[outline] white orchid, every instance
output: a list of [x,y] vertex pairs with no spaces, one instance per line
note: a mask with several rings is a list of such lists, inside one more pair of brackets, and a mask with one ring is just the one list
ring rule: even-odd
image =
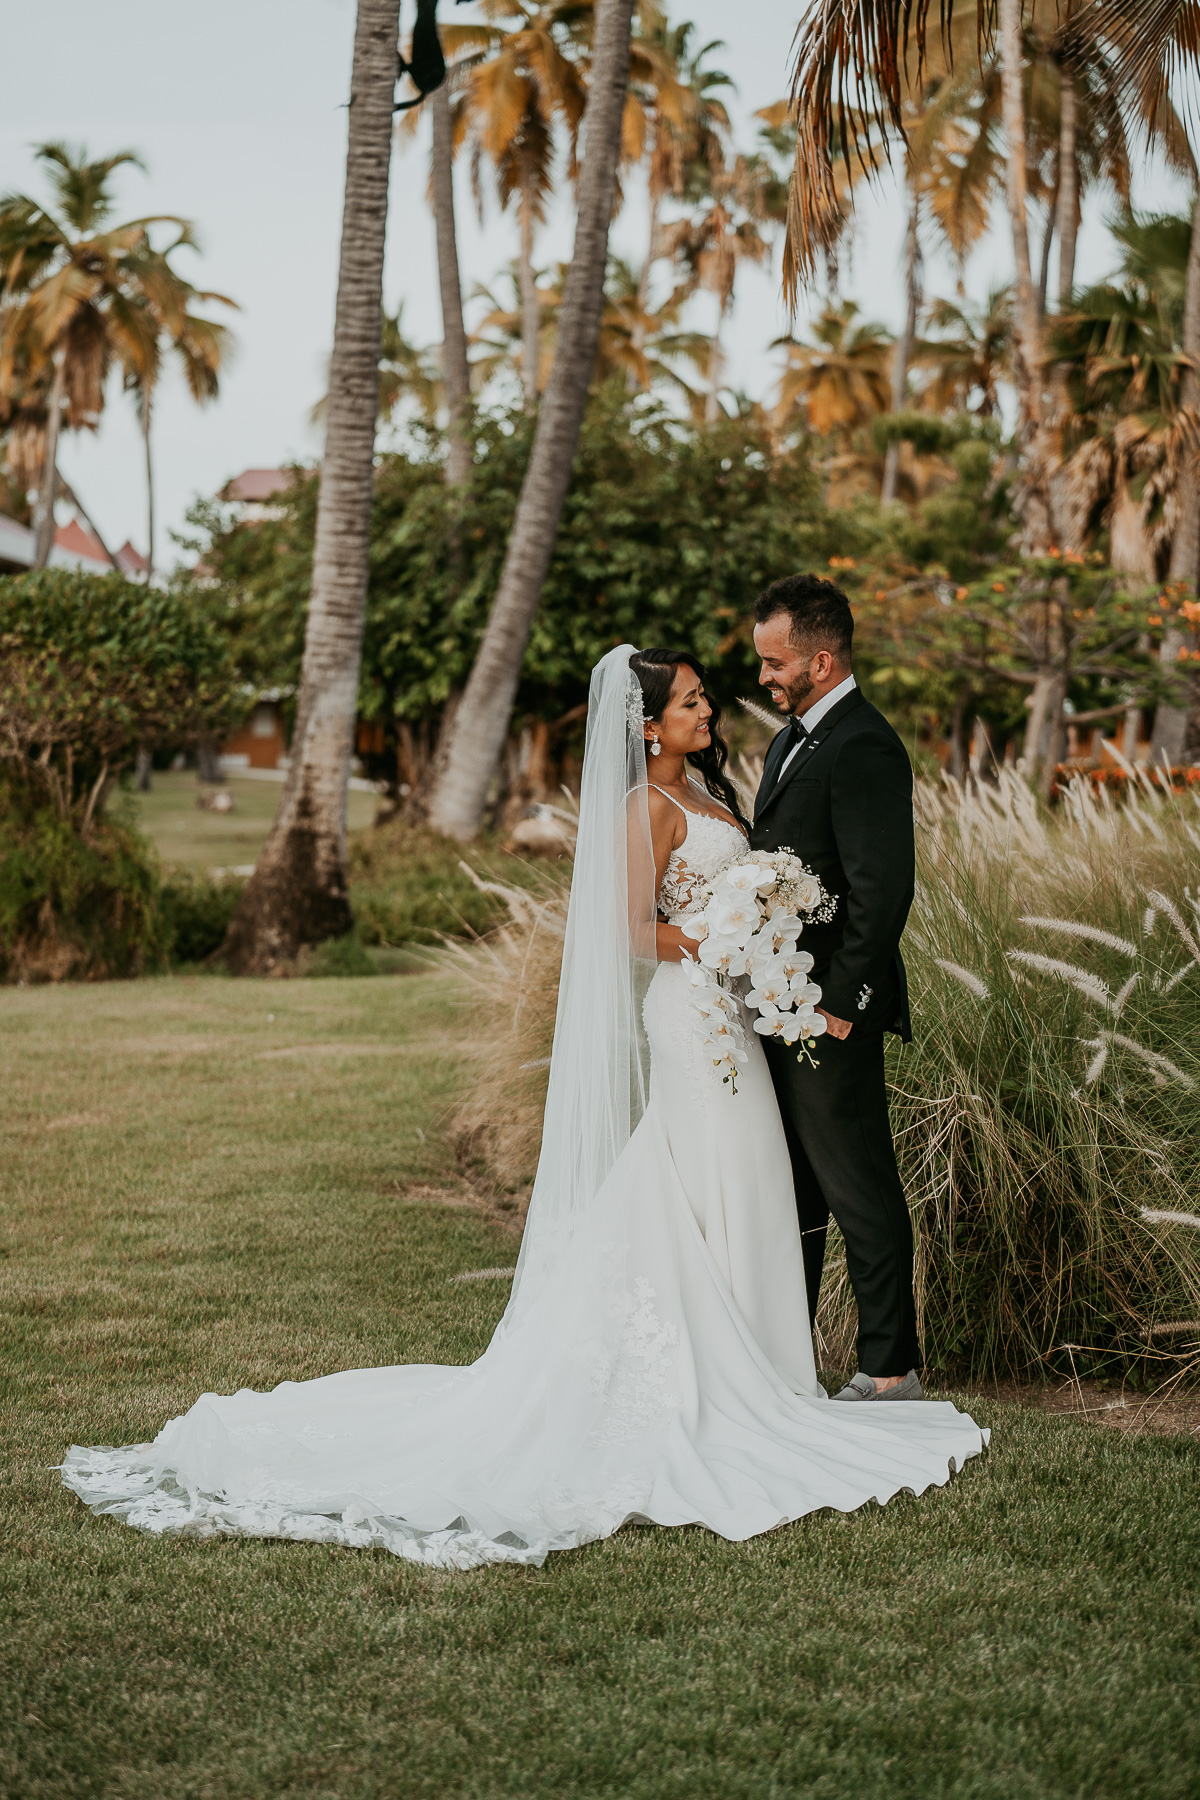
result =
[[708,912],[711,935],[735,938],[743,947],[758,928],[761,918],[761,909],[755,896],[732,893],[727,897],[721,895]]
[[789,1005],[790,981],[781,957],[773,957],[752,963],[753,986],[745,997],[747,1007],[758,1010],[766,1003],[777,1007]]
[[800,1023],[802,1036],[807,1040],[825,1034],[828,1029],[827,1021],[823,1014],[815,1011],[811,1005],[804,1005],[796,1010],[795,1016]]
[[733,937],[712,934],[701,944],[699,955],[701,963],[723,976],[734,977],[745,974],[747,969],[747,954],[744,945]]
[[693,998],[693,1004],[700,1017],[707,1021],[728,1020],[736,1017],[736,1003],[734,999],[719,988],[714,986],[704,994]]
[[802,930],[802,921],[781,906],[776,906],[761,928],[761,937],[770,944],[775,955],[795,949],[797,940]]
[[776,873],[770,865],[751,862],[734,864],[723,872],[718,883],[718,891],[722,888],[739,895],[752,896],[762,892],[768,892],[776,884]]
[[821,986],[808,981],[804,976],[795,976],[789,984],[789,990],[794,1002],[800,1006],[813,1006],[820,1001],[822,994]]
[[759,1015],[754,1024],[755,1032],[767,1038],[779,1039],[790,1045],[801,1034],[802,1022],[799,1015],[791,1011],[782,1011],[772,1003],[764,1002],[759,1009]]
[[703,1037],[704,1044],[709,1049],[714,1061],[727,1060],[739,1066],[744,1065],[747,1053],[744,1037],[739,1022],[723,1019],[709,1021]]
[[807,977],[814,965],[814,958],[811,953],[794,949],[781,954],[781,962],[791,982],[801,977]]

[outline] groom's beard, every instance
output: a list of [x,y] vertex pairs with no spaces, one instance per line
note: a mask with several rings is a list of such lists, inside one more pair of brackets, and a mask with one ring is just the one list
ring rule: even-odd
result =
[[783,710],[788,714],[799,717],[815,685],[811,677],[805,675],[788,685],[779,684],[787,702]]

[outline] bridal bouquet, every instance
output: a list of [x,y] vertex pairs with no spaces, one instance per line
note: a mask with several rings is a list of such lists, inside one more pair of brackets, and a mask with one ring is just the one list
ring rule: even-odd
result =
[[762,1036],[800,1044],[798,1059],[811,1061],[816,1038],[827,1030],[825,1019],[814,1010],[821,997],[821,988],[808,979],[814,957],[796,948],[805,924],[832,920],[838,902],[789,849],[739,859],[716,877],[695,923],[684,927],[686,935],[700,940],[696,959],[686,966],[693,1004],[701,1020],[704,1044],[735,1093],[737,1069],[745,1063],[747,1048],[737,1002],[729,985],[738,978],[750,978],[744,1001],[758,1015],[752,1028]]

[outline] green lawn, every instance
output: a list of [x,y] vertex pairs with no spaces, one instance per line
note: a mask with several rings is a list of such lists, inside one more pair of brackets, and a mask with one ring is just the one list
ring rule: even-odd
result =
[[68,1444],[144,1439],[206,1387],[228,1390],[401,1358],[464,1360],[482,1349],[507,1290],[498,1282],[450,1283],[454,1273],[513,1262],[515,1239],[475,1211],[434,1197],[454,1183],[442,1131],[448,1105],[469,1071],[451,1009],[431,978],[268,983],[167,979],[81,988],[0,991],[4,1151],[0,1198],[0,1795],[214,1800],[268,1796],[653,1800],[997,1796],[997,1800],[1180,1799],[1198,1794],[1197,1603],[1200,1449],[1186,1438],[1132,1436],[979,1401],[994,1446],[945,1490],[847,1518],[821,1516],[740,1547],[692,1530],[633,1529],[532,1572],[430,1573],[377,1553],[259,1542],[154,1540],[88,1515],[49,1469]]
[[[282,783],[232,775],[222,781],[234,799],[234,811],[223,815],[202,810],[195,803],[201,787],[193,771],[154,772],[149,794],[129,793],[137,823],[155,845],[165,865],[208,873],[213,869],[252,866],[264,842],[277,809],[282,790]],[[351,831],[361,830],[372,822],[378,798],[370,792],[351,791],[348,795],[348,818]]]

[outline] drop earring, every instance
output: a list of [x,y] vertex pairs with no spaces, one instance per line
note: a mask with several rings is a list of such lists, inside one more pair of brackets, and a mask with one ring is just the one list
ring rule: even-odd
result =
[[650,752],[653,756],[657,756],[661,754],[661,744],[656,738],[651,740]]

